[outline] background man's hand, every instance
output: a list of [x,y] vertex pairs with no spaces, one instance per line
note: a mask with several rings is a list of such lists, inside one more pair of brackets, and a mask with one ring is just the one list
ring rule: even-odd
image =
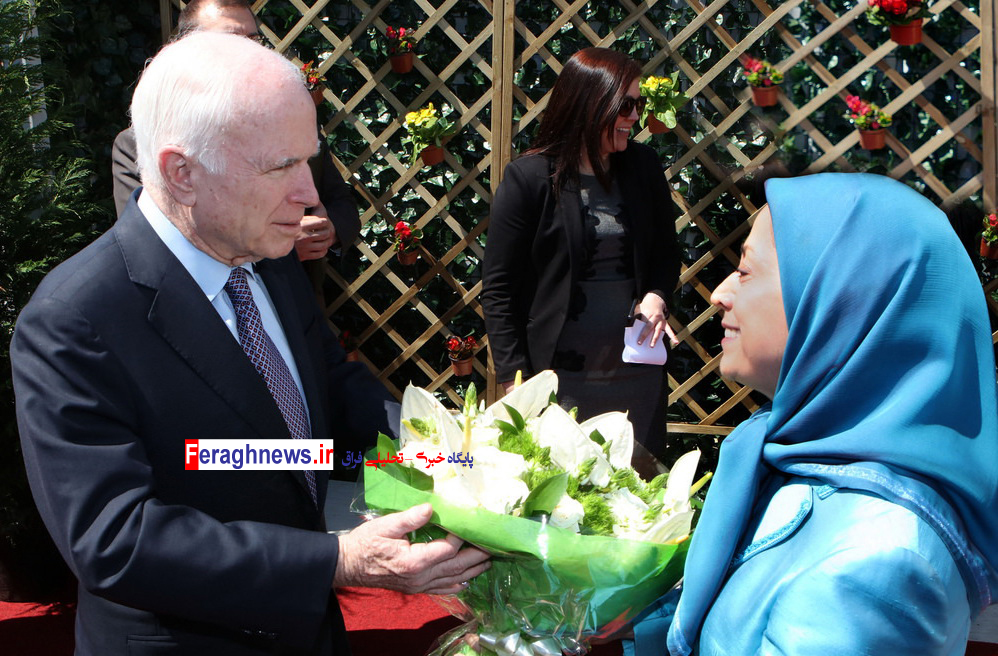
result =
[[318,259],[326,255],[330,247],[337,243],[337,238],[334,226],[328,217],[325,209],[321,204],[313,209],[313,214],[304,216],[301,221],[299,234],[296,239],[295,248],[299,260],[304,261]]
[[474,547],[460,548],[464,541],[452,535],[427,543],[410,543],[406,537],[408,533],[426,524],[432,515],[432,505],[424,504],[402,512],[389,515],[366,522],[349,533],[339,537],[339,554],[333,583],[333,587],[354,586],[379,587],[410,593],[454,594],[464,589],[466,582],[489,568],[488,554]]

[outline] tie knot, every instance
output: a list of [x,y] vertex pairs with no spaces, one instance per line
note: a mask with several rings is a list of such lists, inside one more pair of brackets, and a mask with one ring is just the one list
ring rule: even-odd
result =
[[246,270],[241,267],[236,267],[231,270],[228,280],[225,285],[225,289],[234,305],[241,304],[252,301],[252,293],[246,279]]

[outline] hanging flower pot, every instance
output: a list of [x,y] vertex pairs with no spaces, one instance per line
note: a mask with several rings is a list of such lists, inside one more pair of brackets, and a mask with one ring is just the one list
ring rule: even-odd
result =
[[413,250],[411,251],[397,251],[397,260],[403,265],[407,266],[415,264],[419,257],[419,250]]
[[389,59],[393,71],[397,73],[404,74],[409,72],[413,69],[414,63],[414,53],[411,51],[391,56]]
[[421,152],[420,156],[424,165],[431,166],[440,163],[444,160],[444,151],[441,146],[431,145],[424,148]]
[[471,374],[472,370],[474,351],[478,346],[476,339],[471,335],[463,338],[455,336],[451,336],[446,343],[447,354],[450,361],[453,373],[457,376],[467,376]]
[[916,19],[906,24],[890,24],[890,35],[892,40],[898,44],[908,46],[920,43],[922,39],[922,19]]
[[460,360],[451,359],[450,362],[453,374],[456,376],[467,376],[471,375],[473,367],[473,357],[468,357]]
[[859,130],[860,144],[861,148],[868,150],[877,150],[885,147],[885,142],[886,130],[883,128],[872,130]]
[[761,107],[776,106],[777,102],[779,87],[774,85],[772,86],[755,86],[751,87],[754,104]]
[[346,361],[354,362],[359,361],[359,351],[355,350],[347,352],[345,357]]
[[323,95],[324,87],[320,85],[310,90],[310,94],[313,101],[316,106],[320,105],[324,99]]
[[986,240],[982,238],[980,249],[980,256],[991,259],[998,259],[998,241],[989,244]]
[[670,131],[668,127],[661,121],[654,116],[649,114],[646,124],[649,130],[653,134],[661,134]]

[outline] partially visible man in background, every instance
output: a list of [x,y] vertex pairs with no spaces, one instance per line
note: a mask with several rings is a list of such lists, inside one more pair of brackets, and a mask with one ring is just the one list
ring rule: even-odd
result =
[[[309,161],[320,202],[306,210],[295,245],[295,251],[302,262],[322,259],[331,247],[345,248],[353,244],[359,235],[360,223],[357,207],[350,193],[350,187],[343,181],[323,141],[319,153]],[[196,31],[203,31],[236,34],[249,38],[263,45],[268,45],[247,0],[190,0],[179,15],[176,38],[180,38]],[[133,191],[141,185],[136,155],[135,138],[131,126],[118,134],[112,148],[113,191],[117,214],[120,215]],[[322,277],[309,270],[314,284],[318,284]]]

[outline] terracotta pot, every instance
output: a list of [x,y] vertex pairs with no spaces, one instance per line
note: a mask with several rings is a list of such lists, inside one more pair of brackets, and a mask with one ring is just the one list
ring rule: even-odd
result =
[[323,94],[324,88],[322,85],[320,85],[310,91],[311,98],[316,106],[320,105],[324,100]]
[[873,130],[866,130],[860,129],[859,134],[860,144],[861,148],[868,150],[877,150],[885,147],[885,142],[886,128],[880,128]]
[[419,250],[413,250],[411,251],[397,251],[397,257],[400,263],[407,266],[415,264],[419,257]]
[[359,361],[359,350],[353,350],[346,352],[346,358],[345,356],[346,361],[354,362]]
[[410,72],[414,65],[414,53],[410,51],[408,52],[397,55],[390,56],[390,63],[393,71],[402,74]]
[[472,373],[473,363],[473,357],[468,357],[460,360],[451,359],[451,366],[454,376],[467,376]]
[[982,237],[980,249],[980,256],[991,259],[998,259],[998,242],[988,244]]
[[661,121],[653,115],[649,114],[647,118],[646,125],[652,134],[662,134],[671,130]]
[[916,19],[905,25],[890,25],[890,31],[891,39],[900,45],[914,45],[920,43],[922,39],[922,19]]
[[444,160],[444,149],[440,146],[432,145],[422,149],[420,156],[424,165],[429,166],[437,164]]
[[755,86],[751,87],[754,104],[761,107],[774,106],[777,104],[778,90],[778,85],[770,86]]

